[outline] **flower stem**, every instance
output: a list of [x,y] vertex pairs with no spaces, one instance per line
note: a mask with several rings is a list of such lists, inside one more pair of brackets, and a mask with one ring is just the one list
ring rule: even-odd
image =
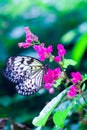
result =
[[86,105],[87,105],[87,102],[84,96],[83,97],[83,92],[81,95]]

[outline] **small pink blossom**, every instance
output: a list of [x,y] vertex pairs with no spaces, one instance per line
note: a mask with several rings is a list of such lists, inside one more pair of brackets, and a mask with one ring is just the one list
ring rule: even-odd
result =
[[71,74],[72,78],[71,81],[75,84],[76,84],[80,81],[82,81],[82,76],[80,72],[72,72]]
[[23,47],[23,44],[26,44],[23,42],[19,43],[18,44],[19,48]]
[[21,42],[22,43],[18,43],[19,48],[24,47],[22,48],[27,48],[31,46],[33,44],[29,43]]
[[75,92],[68,91],[70,92],[67,93],[69,97],[75,97],[77,93]]
[[43,79],[44,83],[44,87],[47,89],[50,89],[57,79],[61,77],[61,71],[59,67],[53,70],[52,69],[48,69],[47,73],[45,74]]
[[54,80],[56,80],[61,77],[61,71],[59,67],[55,69],[54,70]]
[[62,60],[60,56],[55,56],[54,59],[54,61],[58,63],[62,61],[60,60]]
[[45,46],[44,48],[44,43],[40,44],[42,45],[34,45],[33,47],[36,52],[37,50],[37,52],[39,56],[41,61],[44,61],[45,59],[50,57],[51,55],[52,50],[52,46],[50,45],[46,48]]
[[45,43],[41,43],[41,45],[34,45],[33,47],[35,51],[39,51],[41,49],[39,48],[44,48],[45,45],[43,44]]
[[53,84],[51,83],[46,83],[45,85],[44,83],[44,88],[48,90],[50,89]]
[[49,90],[49,93],[52,94],[54,93],[54,88],[52,86]]
[[38,37],[32,33],[28,27],[26,27],[24,28],[26,35],[26,41],[28,41],[33,42],[38,40]]
[[29,28],[27,27],[25,27],[24,30],[26,34],[26,38],[25,42],[19,43],[18,44],[19,47],[27,48],[31,46],[33,42],[38,41],[38,37],[32,33],[31,32]]
[[76,86],[71,86],[71,87],[68,92],[67,95],[70,97],[75,97],[77,95],[78,89]]
[[33,44],[29,43],[25,43],[23,46],[23,48],[27,48],[31,46]]
[[61,57],[63,57],[66,53],[66,51],[63,45],[62,44],[58,44],[57,47],[58,51],[58,55]]

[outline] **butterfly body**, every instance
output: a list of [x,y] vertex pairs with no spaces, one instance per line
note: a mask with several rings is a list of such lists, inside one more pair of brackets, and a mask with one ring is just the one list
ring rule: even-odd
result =
[[5,76],[6,77],[10,80],[16,84],[16,89],[19,94],[24,95],[30,95],[36,93],[41,87],[43,82],[43,78],[45,71],[45,66],[38,60],[32,57],[28,56],[17,56],[15,57],[11,57],[7,59],[6,64],[7,65],[4,70],[3,72]]

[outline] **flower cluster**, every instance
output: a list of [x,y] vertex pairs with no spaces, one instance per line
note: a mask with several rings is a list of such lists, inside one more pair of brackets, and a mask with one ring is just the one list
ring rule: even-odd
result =
[[50,57],[51,55],[52,49],[52,45],[50,45],[46,48],[45,46],[44,48],[44,43],[40,44],[42,45],[34,45],[33,47],[36,52],[37,50],[37,52],[39,56],[41,61],[44,61],[45,59]]
[[66,51],[63,45],[62,44],[58,44],[57,47],[58,52],[58,56],[56,56],[54,57],[54,61],[59,62],[57,63],[61,62],[62,59],[66,53]]
[[[80,72],[72,72],[71,75],[71,79],[69,79],[67,80],[67,75],[65,71],[66,70],[63,70],[63,60],[66,53],[66,51],[63,45],[62,44],[58,44],[57,47],[58,54],[57,56],[53,56],[52,53],[53,49],[52,45],[50,45],[47,47],[46,48],[44,43],[40,43],[38,40],[38,37],[31,32],[27,26],[25,29],[24,29],[26,34],[26,38],[25,42],[18,43],[19,48],[20,47],[27,48],[31,46],[33,46],[33,49],[38,52],[39,58],[42,62],[43,61],[48,58],[50,58],[50,62],[54,60],[55,62],[59,63],[59,66],[61,67],[56,68],[53,70],[49,68],[46,73],[45,73],[43,77],[44,87],[45,89],[49,90],[49,93],[53,93],[54,92],[53,85],[59,77],[60,78],[66,80],[66,82],[69,80],[70,83],[71,81],[73,84],[70,88],[68,92],[67,93],[69,97],[74,97],[78,94],[76,93],[79,92],[78,86],[79,86],[82,80],[82,76]],[[61,74],[63,74],[64,72],[64,75]],[[63,73],[61,72],[63,71]]]
[[82,76],[80,72],[72,72],[71,75],[72,79],[71,80],[73,84],[77,84],[78,82],[82,81]]
[[71,99],[71,97],[75,97],[77,95],[78,89],[76,86],[72,85],[67,94],[69,98],[70,97]]
[[58,51],[58,55],[61,57],[63,57],[66,53],[66,51],[63,45],[62,44],[58,44],[57,47]]
[[78,89],[76,85],[78,85],[78,83],[82,81],[82,76],[80,72],[72,72],[71,75],[72,79],[71,77],[71,80],[74,85],[69,89],[68,94],[69,97],[75,97],[78,91]]
[[[61,105],[62,102],[66,101],[66,99],[72,99],[75,98],[73,101],[68,104],[70,109],[74,106],[75,102],[80,99],[81,96],[84,100],[84,102],[82,102],[82,107],[83,105],[86,106],[87,104],[87,102],[84,95],[84,90],[86,90],[86,85],[87,75],[85,75],[82,77],[81,73],[79,71],[75,72],[74,66],[76,63],[74,60],[65,58],[66,50],[62,44],[58,44],[57,47],[57,56],[53,55],[53,47],[52,45],[48,45],[47,48],[44,43],[40,43],[37,36],[36,36],[32,33],[31,32],[28,27],[25,28],[26,38],[25,42],[19,43],[18,46],[20,47],[27,48],[31,46],[32,46],[34,50],[38,53],[40,61],[37,60],[33,58],[28,62],[28,61],[24,59],[24,61],[28,63],[30,67],[31,71],[28,71],[29,76],[27,77],[32,78],[33,78],[31,83],[30,81],[31,88],[29,94],[33,94],[31,93],[35,92],[36,86],[38,91],[41,87],[41,84],[43,84],[43,87],[51,94],[55,93],[54,92],[54,90],[56,90],[61,93],[56,96],[54,100],[53,98],[47,105],[48,108],[52,109],[52,111],[55,111],[55,108],[60,105]],[[50,65],[52,65],[56,62],[57,67],[52,67],[55,69],[48,68],[49,64],[45,65],[39,62],[41,61],[45,61],[45,60],[49,62]],[[54,118],[54,117],[56,114],[56,112],[53,116],[54,122],[56,124],[57,115],[55,119]],[[49,114],[49,111],[46,111],[46,113],[42,113],[46,115]],[[34,119],[33,122],[34,126],[37,123]],[[68,113],[64,111],[63,115],[66,114],[67,115]],[[39,114],[39,116],[35,118],[35,119],[41,116]],[[64,126],[61,126],[61,128],[64,128]],[[44,107],[44,111],[46,108],[46,107]],[[26,67],[25,65],[25,69],[26,71]],[[29,87],[28,85],[27,83],[27,87]],[[50,108],[50,104],[52,107]],[[64,119],[65,119],[64,117],[63,121],[64,123]],[[44,125],[42,124],[38,123],[41,125]],[[39,84],[40,86],[36,85]],[[57,100],[57,102],[54,101]],[[43,111],[42,109],[41,113]],[[59,126],[61,125],[59,124],[58,124]],[[22,88],[25,89],[27,88]],[[67,110],[69,110],[68,108]],[[52,64],[51,63],[52,61]],[[26,76],[25,77],[26,79]],[[62,91],[64,92],[61,92]],[[66,97],[67,95],[67,98]]]
[[59,67],[55,69],[54,70],[50,69],[49,68],[46,74],[45,74],[43,79],[44,83],[44,87],[49,90],[53,85],[57,79],[61,77],[61,71]]
[[26,38],[25,42],[18,43],[18,45],[21,49],[21,47],[26,48],[30,47],[31,46],[33,42],[38,41],[38,37],[32,33],[31,32],[29,28],[28,27],[24,27],[26,28],[24,29],[26,34]]

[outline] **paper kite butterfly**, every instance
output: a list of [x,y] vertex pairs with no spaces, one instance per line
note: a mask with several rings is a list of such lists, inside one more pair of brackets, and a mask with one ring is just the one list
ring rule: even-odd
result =
[[4,70],[3,71],[3,72],[5,76],[6,77],[10,80],[16,84],[16,89],[19,94],[24,95],[30,95],[36,93],[41,87],[43,82],[43,78],[45,71],[45,66],[38,60],[32,57],[28,56],[15,56],[17,57],[12,57],[8,58],[6,62],[6,66]]

